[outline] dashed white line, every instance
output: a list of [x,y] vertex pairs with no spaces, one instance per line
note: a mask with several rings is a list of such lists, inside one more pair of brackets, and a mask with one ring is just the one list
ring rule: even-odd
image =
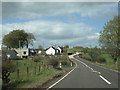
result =
[[111,82],[110,82],[102,76],[100,74],[99,77],[103,79],[107,84],[111,84]]
[[104,80],[107,84],[111,84],[111,82],[110,82],[102,76],[100,74],[102,73],[94,70],[92,70],[94,69],[90,67],[86,64],[82,62],[75,58],[74,59],[80,62],[86,66],[86,67],[90,68],[92,72],[94,72],[98,73],[100,78]]

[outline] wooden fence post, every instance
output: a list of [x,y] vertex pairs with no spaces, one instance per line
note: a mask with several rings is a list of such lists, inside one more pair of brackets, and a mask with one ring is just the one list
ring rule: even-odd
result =
[[47,69],[47,65],[45,65],[45,69]]
[[29,68],[27,66],[27,77],[29,77]]
[[35,71],[35,76],[36,74],[36,66],[34,67]]
[[17,69],[17,79],[19,79],[19,69]]
[[50,66],[46,65],[46,69],[48,69],[48,67]]
[[16,63],[17,67],[18,65],[18,60]]
[[40,71],[40,65],[39,67],[39,73]]

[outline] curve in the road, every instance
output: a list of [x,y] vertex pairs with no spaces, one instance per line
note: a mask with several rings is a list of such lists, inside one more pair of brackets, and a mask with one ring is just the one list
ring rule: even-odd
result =
[[[62,78],[48,88],[47,90],[51,88],[62,88],[60,87],[65,88],[118,88],[118,87],[117,83],[118,84],[117,80],[118,78],[117,74],[114,72],[109,71],[111,70],[104,69],[98,66],[92,64],[92,63],[77,59],[76,57],[75,59],[73,54],[72,56],[68,57],[75,62],[76,66],[75,68],[74,68]],[[106,78],[107,76],[107,80]]]

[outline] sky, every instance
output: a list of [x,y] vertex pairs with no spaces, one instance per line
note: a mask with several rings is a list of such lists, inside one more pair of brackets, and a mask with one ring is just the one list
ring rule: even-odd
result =
[[99,32],[103,30],[103,27],[105,23],[106,23],[114,17],[118,12],[118,3],[116,2],[2,2],[2,12],[2,22],[0,22],[0,27],[2,27],[2,34],[0,37],[0,42],[2,42],[2,37],[7,34],[13,30],[19,29],[24,30],[29,33],[33,33],[36,38],[36,41],[34,41],[34,48],[37,48],[39,44],[40,45],[44,45],[44,49],[52,45],[59,46],[69,45],[71,47],[77,46],[90,47],[99,46],[98,40],[99,38],[100,33]]

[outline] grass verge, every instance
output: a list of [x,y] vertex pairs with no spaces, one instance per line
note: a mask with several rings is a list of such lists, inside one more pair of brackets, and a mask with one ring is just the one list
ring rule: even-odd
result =
[[[7,88],[36,88],[40,87],[48,81],[54,78],[55,77],[57,76],[55,75],[61,75],[66,72],[65,70],[61,69],[59,69],[59,63],[57,68],[50,67],[53,66],[50,63],[51,57],[47,57],[49,56],[42,58],[41,56],[41,59],[39,61],[35,62],[35,61],[31,59],[19,60],[12,61],[12,64],[13,62],[16,66],[16,67],[15,71],[10,74],[10,81],[8,85],[7,84]],[[67,59],[67,56],[66,59],[63,55],[63,57],[59,57],[56,59],[54,59],[59,61],[60,64],[60,62],[64,62],[63,65],[64,63],[63,67],[70,67],[70,60]]]
[[[87,61],[91,62],[91,63],[99,65],[110,69],[120,71],[120,68],[118,64],[114,63],[112,57],[108,54],[103,54],[101,55],[104,59],[105,57],[106,62],[105,63],[101,63],[95,62],[88,60]],[[83,60],[87,60],[85,59],[80,57],[76,57],[81,59]],[[88,58],[91,56],[88,55],[83,55],[86,56]],[[91,59],[92,58],[90,58],[90,59]]]

